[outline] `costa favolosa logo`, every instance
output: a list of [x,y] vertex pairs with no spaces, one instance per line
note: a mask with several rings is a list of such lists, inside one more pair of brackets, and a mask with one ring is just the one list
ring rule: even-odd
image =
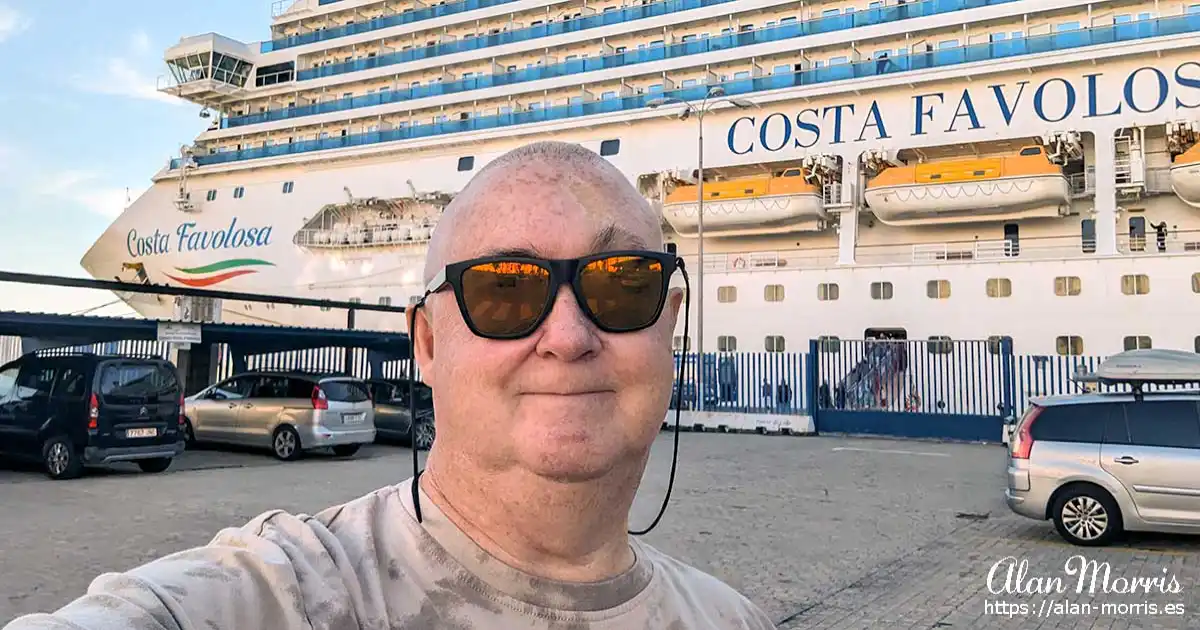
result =
[[180,275],[164,273],[168,278],[186,286],[200,288],[212,286],[240,276],[257,273],[254,267],[269,266],[275,266],[271,262],[259,259],[245,258],[229,259],[198,267],[182,268],[175,268]]

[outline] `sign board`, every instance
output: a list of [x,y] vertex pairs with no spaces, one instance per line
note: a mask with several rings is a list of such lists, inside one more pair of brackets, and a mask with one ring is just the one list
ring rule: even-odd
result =
[[182,347],[189,347],[194,343],[200,343],[202,339],[201,328],[200,324],[169,322],[159,322],[157,329],[157,340]]

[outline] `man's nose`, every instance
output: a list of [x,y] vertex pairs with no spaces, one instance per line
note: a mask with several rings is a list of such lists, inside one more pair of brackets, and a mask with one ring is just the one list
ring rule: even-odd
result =
[[537,353],[546,356],[552,355],[564,360],[576,360],[598,350],[599,344],[598,330],[581,309],[570,287],[564,284],[559,290],[551,307],[551,311],[542,325],[542,330],[537,346]]

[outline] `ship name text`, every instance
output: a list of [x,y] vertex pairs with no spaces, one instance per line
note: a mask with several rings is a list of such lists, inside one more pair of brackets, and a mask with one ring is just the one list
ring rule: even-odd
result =
[[234,217],[227,228],[212,230],[199,230],[195,222],[183,222],[172,232],[167,232],[157,229],[151,234],[141,234],[135,229],[130,229],[126,236],[128,254],[135,258],[169,254],[173,252],[187,252],[265,247],[271,243],[272,226],[263,226],[243,228],[237,226],[238,219]]
[[775,152],[785,149],[809,149],[819,144],[838,145],[891,139],[901,128],[913,137],[1024,126],[1034,127],[1116,116],[1135,116],[1155,113],[1168,106],[1175,111],[1200,109],[1200,62],[1188,61],[1166,70],[1151,66],[1135,68],[1124,77],[1099,72],[1083,75],[1073,80],[1057,77],[1036,81],[1024,80],[993,84],[977,83],[978,87],[952,91],[930,91],[909,96],[910,108],[902,108],[896,98],[883,98],[866,103],[846,103],[806,108],[794,113],[777,112],[739,117],[729,125],[726,142],[729,151],[739,156],[758,151]]

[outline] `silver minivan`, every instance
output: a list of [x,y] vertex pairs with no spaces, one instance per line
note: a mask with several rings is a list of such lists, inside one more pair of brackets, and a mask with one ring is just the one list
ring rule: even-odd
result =
[[1035,520],[1052,520],[1059,534],[1074,545],[1101,546],[1111,542],[1126,531],[1200,534],[1200,393],[1170,391],[1153,393],[1091,393],[1035,399],[1017,425],[1010,441],[1005,498],[1012,511]]
[[305,451],[330,447],[337,456],[352,456],[364,445],[375,441],[374,408],[368,388],[362,380],[345,376],[329,376],[295,373],[251,372],[235,376],[205,389],[189,398],[186,405],[185,436],[190,443],[220,443],[269,448],[278,459],[295,460]]

